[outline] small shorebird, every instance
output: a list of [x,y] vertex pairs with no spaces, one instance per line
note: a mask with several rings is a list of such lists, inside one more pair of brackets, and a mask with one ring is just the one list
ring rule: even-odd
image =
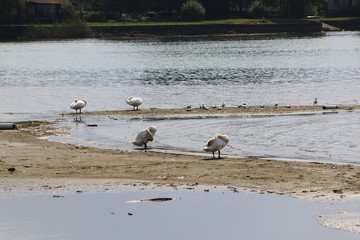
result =
[[317,105],[318,103],[317,99],[316,97],[313,103],[313,105]]
[[202,150],[208,152],[212,152],[214,160],[215,158],[214,152],[218,151],[218,157],[220,160],[220,150],[226,146],[228,144],[229,140],[228,136],[217,133],[216,133],[214,137],[208,140],[208,142],[203,146]]
[[81,99],[76,99],[69,107],[69,109],[75,109],[76,111],[77,114],[79,109],[79,111],[80,115],[81,113],[81,109],[85,107],[87,104],[87,102],[85,100]]
[[126,98],[126,103],[132,106],[133,106],[133,110],[138,110],[138,108],[143,102],[144,101],[140,98],[136,97],[131,97],[127,99]]
[[147,144],[149,141],[153,141],[154,137],[155,134],[157,130],[156,127],[152,126],[149,127],[138,133],[138,134],[134,142],[131,143],[134,145],[140,146],[144,145],[144,148],[147,149]]

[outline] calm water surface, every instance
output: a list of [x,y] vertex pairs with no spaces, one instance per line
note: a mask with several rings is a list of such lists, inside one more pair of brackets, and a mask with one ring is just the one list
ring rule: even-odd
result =
[[[224,103],[228,106],[235,106],[246,102],[251,105],[268,105],[277,104],[309,105],[316,96],[321,104],[358,104],[360,88],[360,32],[336,32],[303,35],[285,34],[239,37],[155,39],[119,41],[98,40],[94,39],[40,42],[0,43],[0,99],[2,103],[0,110],[1,121],[59,119],[59,113],[71,112],[67,108],[75,98],[85,98],[88,102],[87,111],[121,109],[129,109],[124,100],[130,96],[141,96],[144,101],[143,108],[156,107],[164,108],[181,107],[190,104],[196,106],[203,104],[211,105]],[[294,158],[339,162],[359,162],[359,113],[343,113],[335,115],[294,116],[274,117],[247,117],[235,118],[150,121],[131,121],[123,118],[116,122],[104,118],[83,120],[87,122],[99,122],[98,129],[81,128],[81,124],[68,123],[72,128],[73,137],[88,141],[95,141],[128,147],[137,132],[150,124],[158,127],[157,142],[153,143],[153,147],[167,148],[191,151],[199,151],[204,142],[217,132],[229,134],[232,146],[223,151],[231,155]]]
[[[328,203],[313,203],[275,195],[221,192],[211,189],[210,192],[188,191],[181,190],[173,191],[147,191],[107,192],[77,194],[73,193],[59,193],[28,196],[14,196],[0,197],[0,239],[29,240],[58,239],[76,240],[99,239],[109,240],[116,239],[197,239],[247,239],[252,240],[269,239],[286,240],[290,239],[299,240],[307,239],[348,240],[358,239],[358,234],[323,227],[316,220],[317,215],[336,211],[337,207]],[[125,203],[127,201],[160,197],[176,198],[176,200],[164,202]],[[53,194],[61,197],[54,198]],[[129,217],[128,213],[134,214]]]

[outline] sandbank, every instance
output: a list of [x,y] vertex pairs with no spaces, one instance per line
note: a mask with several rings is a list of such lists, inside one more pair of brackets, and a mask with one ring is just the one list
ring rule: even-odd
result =
[[[57,189],[114,186],[133,184],[146,186],[152,184],[177,188],[182,186],[189,187],[200,185],[224,186],[233,191],[249,190],[264,193],[284,194],[300,198],[323,199],[338,199],[360,194],[360,167],[356,166],[313,162],[268,160],[251,158],[233,158],[211,159],[212,156],[165,153],[141,150],[135,151],[100,149],[50,141],[45,138],[49,135],[59,133],[56,123],[40,122],[19,122],[16,130],[0,130],[0,187],[3,191],[39,189]],[[96,112],[85,112],[81,115],[100,115],[159,116],[179,114],[210,113],[235,114],[242,113],[255,114],[259,113],[274,114],[324,111],[321,106],[276,107],[268,106],[263,108],[259,106],[246,108],[226,107],[222,110],[212,109],[207,110],[197,109],[187,112],[184,108],[178,109],[142,109],[138,111],[127,110]],[[343,106],[335,110],[357,110],[358,106]]]

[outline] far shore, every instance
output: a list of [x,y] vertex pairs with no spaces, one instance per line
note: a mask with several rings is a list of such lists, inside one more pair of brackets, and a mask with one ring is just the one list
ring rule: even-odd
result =
[[179,37],[198,36],[204,37],[209,36],[238,36],[260,34],[293,33],[309,33],[327,31],[355,31],[360,29],[360,20],[356,18],[335,19],[329,18],[324,18],[313,20],[296,19],[291,20],[287,19],[269,19],[252,20],[248,22],[241,22],[239,23],[226,20],[214,23],[210,22],[186,23],[171,22],[167,23],[162,22],[158,23],[115,23],[88,23],[52,24],[40,26],[34,25],[0,25],[0,31],[1,33],[0,40],[16,40],[65,39],[88,38],[119,39],[154,38],[164,37],[167,38]]

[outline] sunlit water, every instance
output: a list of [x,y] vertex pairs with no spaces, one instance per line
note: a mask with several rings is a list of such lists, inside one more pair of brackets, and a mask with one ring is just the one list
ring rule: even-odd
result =
[[[319,239],[336,240],[340,239],[349,240],[358,239],[358,234],[322,227],[315,218],[320,214],[336,212],[336,206],[328,203],[316,204],[276,195],[263,195],[246,193],[242,192],[238,193],[215,191],[211,188],[209,192],[179,190],[175,191],[138,191],[85,193],[79,194],[58,192],[51,194],[0,197],[0,238],[16,240],[29,239],[35,240],[56,239],[76,240],[99,239],[107,240],[120,239],[180,239],[206,239],[210,240],[227,239],[250,239],[254,240],[267,239],[288,240]],[[163,202],[126,203],[127,201],[160,197],[175,198],[173,201]]]
[[[321,104],[358,104],[360,88],[360,32],[337,32],[301,35],[291,34],[280,34],[261,36],[204,38],[180,38],[112,41],[92,39],[42,42],[0,43],[0,99],[2,104],[0,110],[1,121],[38,120],[62,118],[57,114],[71,112],[67,108],[75,98],[84,98],[89,102],[84,111],[129,109],[124,100],[130,96],[142,96],[144,103],[141,108],[157,107],[162,108],[182,107],[191,104],[196,107],[202,104],[212,105],[225,103],[229,107],[246,102],[251,105],[272,105],[276,103],[283,105],[310,105],[316,96]],[[309,160],[349,163],[357,163],[360,149],[358,144],[359,128],[359,114],[354,112],[329,115],[254,117],[243,117],[155,121],[151,120],[132,121],[121,118],[115,120],[105,117],[81,119],[87,123],[98,122],[98,128],[88,128],[85,124],[70,122],[64,124],[72,128],[71,133],[74,138],[106,144],[131,148],[130,142],[134,139],[137,132],[150,125],[155,125],[158,129],[155,142],[151,143],[151,147],[199,152],[203,144],[217,131],[230,136],[230,146],[224,149],[223,153],[228,155],[291,158]]]

